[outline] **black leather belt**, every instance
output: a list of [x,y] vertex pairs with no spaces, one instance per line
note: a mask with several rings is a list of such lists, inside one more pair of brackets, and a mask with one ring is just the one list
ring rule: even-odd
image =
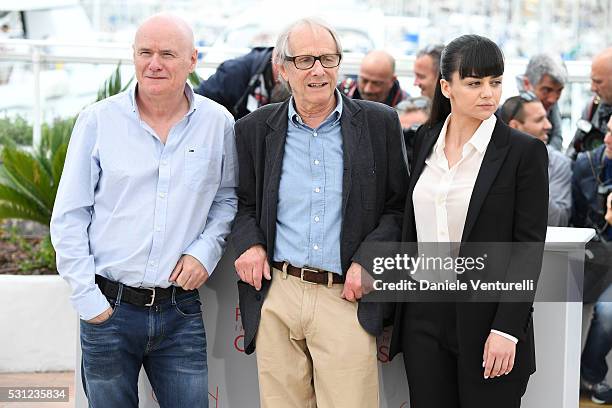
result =
[[[303,281],[316,284],[329,284],[330,278],[332,284],[344,283],[344,276],[328,271],[307,267],[299,268],[289,264],[287,264],[286,273],[299,278]],[[284,263],[274,261],[271,265],[275,268],[282,271]]]
[[[123,285],[121,298],[121,302],[125,302],[134,305],[147,307],[157,305],[166,300],[172,296],[173,287],[163,288],[156,287],[154,288],[134,288],[129,286]],[[104,295],[111,298],[116,299],[119,293],[119,283],[110,280],[100,275],[96,275],[94,280]],[[185,290],[179,287],[174,287],[175,295],[198,292],[196,290]]]

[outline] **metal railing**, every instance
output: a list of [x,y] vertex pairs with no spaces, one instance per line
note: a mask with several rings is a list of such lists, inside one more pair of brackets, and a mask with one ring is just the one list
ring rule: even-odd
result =
[[[132,64],[131,44],[102,42],[88,43],[66,42],[39,40],[0,39],[0,61],[11,62],[23,62],[32,64],[33,80],[32,106],[33,112],[33,142],[35,146],[40,142],[42,123],[41,84],[41,69],[45,64],[58,63],[117,64]],[[565,119],[573,123],[577,121],[585,101],[585,83],[589,82],[590,68],[590,61],[566,61],[569,75],[569,80],[561,102],[568,101],[563,104],[562,112]],[[199,49],[198,70],[213,70],[224,60],[248,53],[248,49],[219,49],[208,47],[203,47]],[[516,92],[513,77],[522,73],[528,61],[515,59],[506,61],[506,79],[503,92],[510,96]],[[408,79],[413,77],[414,56],[397,56],[396,61],[396,74],[402,83],[409,83]],[[363,54],[348,53],[344,55],[340,71],[341,75],[356,75],[359,71],[359,67]]]

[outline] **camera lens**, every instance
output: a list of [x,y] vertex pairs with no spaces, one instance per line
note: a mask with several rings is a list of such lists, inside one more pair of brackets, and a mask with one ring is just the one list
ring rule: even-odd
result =
[[583,147],[582,151],[589,151],[595,149],[603,144],[603,136],[600,132],[596,131],[592,131],[585,135],[584,136],[582,145]]

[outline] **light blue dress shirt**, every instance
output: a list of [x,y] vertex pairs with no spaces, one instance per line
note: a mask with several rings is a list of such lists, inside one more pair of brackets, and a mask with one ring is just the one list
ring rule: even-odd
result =
[[71,285],[72,293],[71,300],[82,319],[88,320],[102,313],[110,305],[95,283],[95,273],[133,287],[167,287],[171,285],[168,279],[178,260],[185,253],[198,259],[211,275],[220,258],[237,208],[237,162],[232,117],[224,108],[208,99],[196,94],[186,84],[185,93],[189,101],[189,110],[182,119],[171,128],[165,144],[161,142],[155,131],[141,119],[135,97],[136,87],[90,106],[80,113],[72,134],[51,221],[51,238],[57,254],[58,273]]
[[294,107],[294,101],[291,97],[288,112],[288,126],[279,188],[274,260],[287,262],[298,267],[308,266],[342,274],[340,252],[340,239],[342,216],[343,151],[340,119],[342,112],[342,99],[336,90],[337,105],[334,110],[318,128],[313,129],[304,124]]

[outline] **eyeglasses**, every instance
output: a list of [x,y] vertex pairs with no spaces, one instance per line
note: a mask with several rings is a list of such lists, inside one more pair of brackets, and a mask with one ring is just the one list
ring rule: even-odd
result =
[[303,70],[307,70],[313,67],[316,61],[318,60],[324,68],[332,68],[337,67],[340,63],[341,58],[341,54],[324,54],[316,57],[311,55],[302,55],[291,57],[288,56],[284,58],[287,61],[292,61],[294,65],[297,69]]
[[521,91],[519,94],[519,98],[518,102],[515,106],[509,118],[508,117],[508,122],[515,118],[515,117],[525,102],[526,103],[533,102],[538,100],[537,96],[531,91]]

